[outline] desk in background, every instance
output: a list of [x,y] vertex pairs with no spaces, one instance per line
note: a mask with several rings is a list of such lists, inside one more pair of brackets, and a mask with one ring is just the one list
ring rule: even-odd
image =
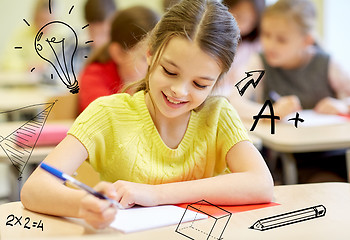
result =
[[[301,127],[296,128],[291,124],[279,123],[276,125],[275,134],[271,134],[271,126],[270,121],[264,122],[265,121],[260,121],[252,133],[254,135],[261,139],[263,145],[277,152],[281,153],[283,169],[284,180],[286,184],[293,184],[297,183],[298,176],[297,171],[296,161],[292,153],[335,150],[348,148],[350,148],[350,122],[340,124],[323,126]],[[348,151],[346,162],[348,176],[348,180],[350,180],[350,154]],[[251,128],[252,124],[251,122],[245,122],[247,129]]]
[[[282,204],[280,205],[251,211],[231,214],[232,216],[223,234],[223,239],[242,239],[246,240],[267,239],[277,240],[314,239],[320,240],[323,239],[350,239],[350,230],[349,226],[350,218],[350,183],[321,183],[319,184],[306,184],[278,186],[274,187],[275,202]],[[157,239],[178,240],[187,238],[175,232],[176,225],[130,234],[123,234],[115,230],[111,229],[100,231],[96,231],[78,219],[61,218],[34,213],[24,209],[19,201],[10,204],[0,205],[0,231],[1,239],[24,239],[29,240],[41,238],[39,239],[74,240],[84,240],[88,239],[101,240],[111,240],[117,239],[124,240]],[[265,231],[259,231],[248,228],[259,219],[272,216],[317,205],[324,205],[327,211],[324,217],[314,219]],[[11,214],[20,217],[30,217],[31,221],[37,221],[42,220],[44,231],[37,229],[28,230],[23,228],[23,226],[6,226],[6,217]],[[212,220],[201,220],[201,226],[212,224]]]
[[[8,74],[0,73],[0,114],[0,118],[9,121],[16,121],[21,120],[21,116],[26,115],[35,115],[41,111],[39,110],[43,110],[39,104],[47,103],[51,101],[53,102],[55,98],[67,94],[68,90],[63,88],[61,85],[51,85],[43,84],[39,82],[40,80],[39,76],[34,76],[30,74]],[[23,109],[20,111],[12,111],[16,109]],[[33,106],[29,108],[25,108],[29,106]]]

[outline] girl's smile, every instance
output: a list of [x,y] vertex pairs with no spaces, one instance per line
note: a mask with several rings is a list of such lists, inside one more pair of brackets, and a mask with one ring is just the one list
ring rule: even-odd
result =
[[182,107],[185,104],[189,102],[187,101],[185,101],[174,98],[167,95],[162,92],[164,99],[164,100],[168,106],[175,109],[178,108]]

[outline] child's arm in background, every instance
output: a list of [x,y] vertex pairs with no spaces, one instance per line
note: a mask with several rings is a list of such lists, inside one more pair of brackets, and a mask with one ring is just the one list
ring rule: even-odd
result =
[[331,59],[330,59],[328,72],[329,76],[328,76],[330,84],[333,89],[337,94],[337,98],[330,98],[332,97],[325,98],[319,101],[315,107],[315,111],[322,113],[329,114],[350,114],[350,103],[349,99],[350,95],[350,75],[345,70],[341,68],[341,66]]
[[204,199],[214,204],[225,205],[229,205],[250,204],[271,202],[273,195],[273,180],[264,160],[254,145],[247,141],[243,141],[234,145],[227,154],[226,159],[228,165],[232,173],[204,179],[156,185],[141,184],[122,181],[118,181],[114,184],[117,191],[117,198],[123,206],[132,206],[136,204],[145,206],[149,206],[163,204],[168,204],[189,203]]
[[[28,209],[33,211],[52,215],[70,217],[78,217],[83,218],[94,227],[99,228],[107,226],[114,218],[116,210],[110,206],[108,201],[99,199],[86,193],[85,191],[73,189],[63,185],[62,182],[39,167],[33,172],[24,185],[21,192],[21,200],[23,205]],[[72,175],[76,170],[88,156],[87,149],[74,137],[69,135],[45,158],[44,162],[58,169],[67,174]],[[104,183],[100,183],[94,188],[112,198],[114,198],[115,191],[112,184]]]

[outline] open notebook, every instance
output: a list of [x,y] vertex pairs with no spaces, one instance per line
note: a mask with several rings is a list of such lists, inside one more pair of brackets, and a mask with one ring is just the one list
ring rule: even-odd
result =
[[203,214],[186,208],[188,204],[180,204],[177,206],[171,205],[167,205],[152,207],[135,207],[123,210],[118,210],[115,220],[111,223],[111,227],[123,232],[128,233],[173,225],[186,222],[208,218],[210,216],[219,216],[223,213],[222,209],[229,212],[234,213],[254,210],[262,208],[276,206],[280,204],[272,202],[271,203],[247,205],[227,206],[221,206],[197,204],[190,204],[196,208],[207,214]]
[[[146,207],[135,207],[128,209],[122,210],[118,210],[115,220],[110,224],[111,227],[123,232],[128,233],[156,228],[178,224],[183,216],[186,209],[179,207],[171,205],[162,205],[164,206]],[[189,210],[187,210],[186,214],[182,220],[182,222],[186,222],[190,221],[208,218],[208,216],[204,214],[199,213]]]

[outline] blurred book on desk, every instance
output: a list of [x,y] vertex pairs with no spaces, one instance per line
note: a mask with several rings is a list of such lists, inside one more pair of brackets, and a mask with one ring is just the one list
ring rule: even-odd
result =
[[[331,125],[342,124],[347,122],[350,121],[350,118],[345,116],[338,115],[324,114],[318,113],[313,110],[303,110],[298,112],[299,114],[299,118],[304,120],[305,121],[301,122],[298,123],[298,127],[306,127],[323,126],[327,126]],[[292,114],[287,115],[282,121],[289,124],[293,124],[296,122],[293,120],[289,120],[296,117],[296,113],[292,113]]]

